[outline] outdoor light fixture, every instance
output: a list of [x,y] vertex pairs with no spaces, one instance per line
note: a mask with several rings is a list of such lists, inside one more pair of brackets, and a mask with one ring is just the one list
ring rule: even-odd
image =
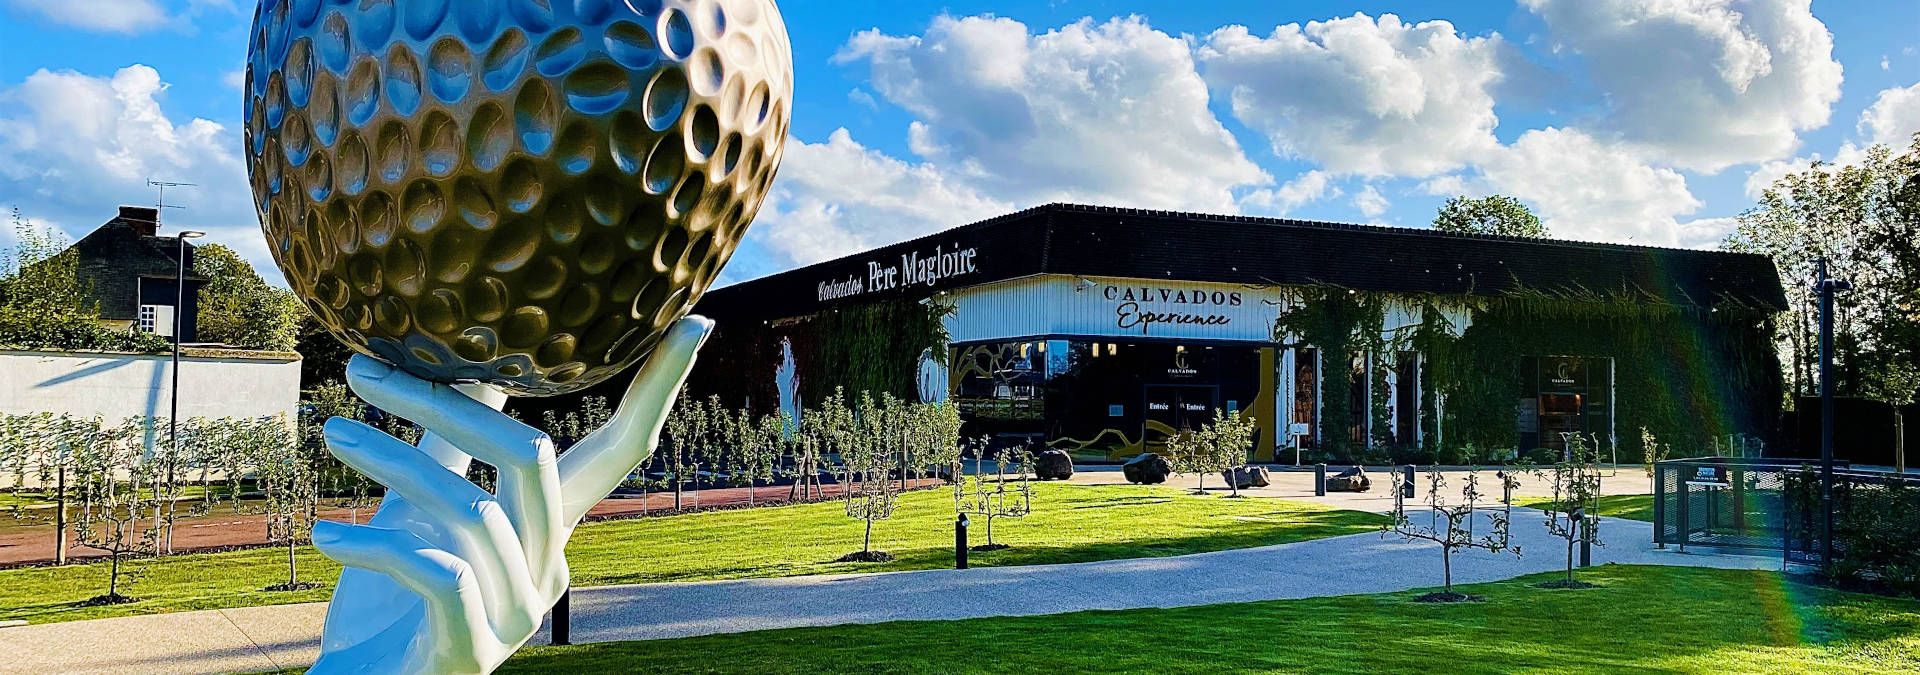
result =
[[[176,300],[173,310],[172,351],[171,356],[169,436],[171,449],[167,463],[167,480],[171,485],[175,478],[177,458],[180,452],[178,428],[179,408],[181,343],[184,338],[183,327],[185,311],[184,300],[184,277],[186,264],[187,240],[205,237],[205,231],[183,231],[177,235]],[[166,547],[171,553],[171,531],[167,537]]]

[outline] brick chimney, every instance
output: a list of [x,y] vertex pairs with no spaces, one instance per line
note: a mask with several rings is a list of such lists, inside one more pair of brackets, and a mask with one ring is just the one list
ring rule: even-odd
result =
[[157,234],[158,222],[158,209],[154,207],[120,206],[117,220],[127,223],[139,234],[145,236],[153,236]]

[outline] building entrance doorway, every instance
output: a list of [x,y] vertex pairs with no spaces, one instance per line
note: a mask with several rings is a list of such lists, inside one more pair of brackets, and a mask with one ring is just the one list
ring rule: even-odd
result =
[[1197,430],[1212,420],[1219,403],[1219,387],[1208,385],[1147,385],[1145,391],[1143,436],[1151,450],[1164,450],[1168,439],[1181,432]]

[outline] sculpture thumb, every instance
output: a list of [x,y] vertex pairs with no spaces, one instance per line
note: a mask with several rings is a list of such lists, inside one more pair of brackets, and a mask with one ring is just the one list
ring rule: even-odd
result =
[[563,514],[569,524],[579,522],[593,506],[603,499],[639,465],[649,457],[656,446],[667,416],[694,365],[699,350],[711,334],[714,324],[703,317],[689,316],[675,323],[636,375],[613,418],[606,426],[579,442],[559,458],[559,472],[563,498]]

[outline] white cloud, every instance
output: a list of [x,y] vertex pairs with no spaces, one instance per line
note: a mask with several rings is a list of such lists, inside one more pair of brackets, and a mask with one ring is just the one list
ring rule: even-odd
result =
[[1798,132],[1825,126],[1844,80],[1841,64],[1834,60],[1832,34],[1811,12],[1809,0],[1520,0],[1545,20],[1553,47],[1582,57],[1587,75],[1606,100],[1600,128],[1638,146],[1647,158],[1685,168],[1711,172],[1733,165],[1788,157],[1798,146]]
[[152,204],[157,194],[145,182],[150,179],[197,183],[197,187],[169,191],[169,200],[191,208],[167,213],[169,229],[190,227],[210,232],[209,241],[233,247],[258,265],[269,279],[278,279],[258,224],[241,156],[239,132],[203,118],[176,122],[163,111],[166,85],[157,71],[143,64],[123,68],[110,77],[96,77],[70,71],[37,71],[15,86],[0,91],[0,204],[20,206],[27,215],[59,225],[71,235],[83,235],[114,216],[119,204]]
[[915,159],[900,159],[861,144],[842,128],[820,144],[790,140],[781,176],[752,234],[755,243],[786,263],[805,264],[915,237],[1050,201],[1082,201],[1106,205],[1227,212],[1238,210],[1237,192],[1264,192],[1273,205],[1311,201],[1327,190],[1324,176],[1270,190],[1273,179],[1251,161],[1209,108],[1209,95],[1186,42],[1150,28],[1143,19],[1084,20],[1038,35],[1016,21],[993,17],[937,18],[922,36],[890,36],[874,30],[856,35],[835,58],[837,63],[867,65],[872,78],[865,88],[911,115],[906,142]]
[[1229,98],[1236,118],[1267,136],[1278,154],[1308,158],[1337,173],[1425,176],[1458,168],[1496,146],[1494,101],[1489,89],[1500,80],[1499,36],[1464,38],[1445,20],[1409,24],[1390,14],[1374,19],[1360,13],[1346,18],[1280,26],[1263,39],[1242,26],[1230,26],[1213,32],[1198,49],[1208,82]]
[[1682,245],[1684,238],[1678,219],[1702,206],[1689,191],[1684,177],[1673,169],[1651,167],[1628,147],[1604,142],[1576,129],[1550,128],[1525,132],[1513,145],[1489,157],[1482,167],[1483,178],[1494,191],[1530,202],[1558,238],[1666,246]]
[[1388,211],[1392,203],[1372,184],[1367,184],[1362,191],[1356,194],[1353,199],[1353,205],[1364,216],[1369,219],[1376,219]]
[[1808,170],[1814,162],[1820,162],[1824,165],[1856,165],[1866,160],[1868,148],[1850,142],[1842,144],[1838,150],[1829,158],[1816,153],[1810,156],[1803,156],[1790,159],[1765,162],[1751,172],[1744,183],[1744,191],[1747,197],[1758,200],[1766,189],[1788,174]]
[[1483,196],[1477,193],[1481,190],[1465,177],[1459,174],[1446,174],[1428,179],[1422,182],[1419,187],[1423,193],[1433,196],[1449,197],[1468,196]]
[[1240,208],[1245,211],[1274,215],[1284,215],[1301,206],[1325,199],[1341,196],[1340,187],[1333,185],[1331,175],[1324,171],[1312,170],[1303,173],[1277,188],[1263,188],[1249,193],[1240,201]]
[[1881,91],[1876,100],[1862,115],[1858,125],[1858,129],[1868,144],[1883,144],[1891,146],[1896,150],[1901,150],[1913,143],[1913,135],[1920,130],[1920,82],[1905,88],[1894,87]]
[[780,177],[752,232],[774,250],[796,264],[808,264],[923,235],[1008,212],[1013,206],[978,193],[927,164],[910,164],[858,144],[844,128],[833,132],[825,143],[811,144],[795,140],[789,141]]
[[35,13],[56,23],[93,31],[119,33],[135,33],[164,26],[171,19],[156,0],[7,0],[8,4],[18,10]]
[[1706,250],[1717,250],[1727,237],[1737,229],[1739,222],[1738,217],[1719,217],[1715,218],[1705,218],[1679,223],[1677,228],[1676,245],[1683,248]]
[[1088,201],[1118,206],[1219,211],[1234,209],[1235,190],[1271,184],[1272,179],[1249,159],[1209,108],[1209,96],[1185,41],[1153,29],[1140,17],[1119,18],[1097,23],[1088,18],[1038,35],[1016,20],[992,17],[936,18],[924,36],[891,36],[873,30],[854,36],[835,61],[870,65],[872,89],[916,118],[909,131],[909,148],[931,166],[996,198],[1021,205],[1052,201]]

